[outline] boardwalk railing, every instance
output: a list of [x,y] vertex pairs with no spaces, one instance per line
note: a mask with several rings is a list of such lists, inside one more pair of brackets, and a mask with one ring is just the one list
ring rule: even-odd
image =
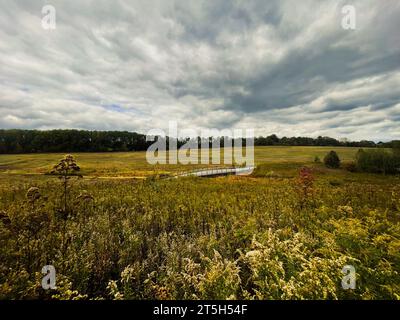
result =
[[228,168],[224,167],[220,168],[215,168],[199,169],[185,172],[179,173],[172,177],[176,178],[180,177],[197,176],[197,177],[212,176],[233,175],[233,174],[240,175],[247,175],[252,173],[255,167],[256,166],[249,166],[245,167],[232,167]]

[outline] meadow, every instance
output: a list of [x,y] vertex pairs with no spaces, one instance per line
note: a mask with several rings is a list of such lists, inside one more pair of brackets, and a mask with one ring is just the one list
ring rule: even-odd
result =
[[[335,150],[344,163],[353,159],[358,148],[312,147],[256,147],[255,152],[256,171],[250,176],[231,176],[212,178],[159,179],[160,175],[169,175],[180,171],[205,166],[149,165],[143,152],[107,153],[74,153],[83,178],[71,177],[66,195],[58,177],[47,174],[63,155],[47,154],[0,155],[0,299],[400,299],[400,177],[395,176],[350,172],[343,169],[329,169],[314,160],[317,155],[321,160],[328,151]],[[57,272],[57,289],[45,290],[41,287],[41,267],[53,264]],[[343,269],[344,265],[353,265],[356,271],[356,288],[347,290],[342,287]]]
[[[82,173],[85,177],[110,178],[141,178],[156,174],[171,173],[205,167],[206,166],[201,164],[189,165],[152,165],[147,162],[145,152],[108,152],[104,153],[73,153],[82,168]],[[338,152],[342,160],[352,160],[358,149],[359,148],[341,147],[290,147],[275,146],[271,147],[255,147],[255,164],[272,164],[276,165],[283,164],[303,164],[312,163],[317,155],[321,160],[329,150],[334,150]],[[64,154],[55,153],[39,154],[0,155],[0,175],[8,177],[15,175],[26,176],[32,177],[36,175],[41,177],[45,173],[49,172],[53,166]]]

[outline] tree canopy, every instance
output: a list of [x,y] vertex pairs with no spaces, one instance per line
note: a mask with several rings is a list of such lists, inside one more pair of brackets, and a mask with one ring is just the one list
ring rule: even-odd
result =
[[[146,136],[140,133],[124,131],[109,131],[65,130],[30,130],[12,129],[10,130],[0,130],[0,154],[11,153],[33,153],[56,152],[101,152],[124,151],[135,151],[146,150],[154,142],[150,141],[146,141]],[[361,147],[388,147],[397,146],[400,141],[394,141],[386,143],[376,143],[372,141],[340,141],[333,138],[320,136],[316,138],[304,137],[284,137],[280,138],[275,135],[271,135],[266,137],[255,137],[254,142],[255,146],[268,146],[273,145],[296,146],[338,146]],[[178,147],[185,143],[186,139],[182,139],[178,141]]]

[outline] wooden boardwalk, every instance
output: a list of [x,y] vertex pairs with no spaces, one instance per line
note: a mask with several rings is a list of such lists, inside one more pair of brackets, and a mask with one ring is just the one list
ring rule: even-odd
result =
[[248,175],[252,173],[255,168],[255,166],[248,166],[246,167],[241,167],[219,168],[213,168],[201,169],[180,173],[176,174],[173,178],[186,177],[192,176],[203,177],[219,176],[234,175]]

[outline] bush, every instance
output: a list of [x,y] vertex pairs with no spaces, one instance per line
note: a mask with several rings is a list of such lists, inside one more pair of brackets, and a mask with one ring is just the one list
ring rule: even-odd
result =
[[344,169],[350,172],[356,172],[357,170],[357,166],[355,162],[356,161],[348,161],[350,162],[343,163],[343,165]]
[[375,173],[389,174],[393,174],[399,172],[400,164],[400,155],[394,152],[388,150],[382,149],[378,149],[368,150],[360,149],[356,156],[356,161],[357,169],[361,171]]
[[397,141],[392,141],[392,148],[393,152],[395,155],[399,155],[400,157],[400,140],[395,140]]
[[325,166],[326,166],[330,168],[339,168],[340,166],[340,160],[336,152],[334,151],[330,151],[324,158],[324,162]]

